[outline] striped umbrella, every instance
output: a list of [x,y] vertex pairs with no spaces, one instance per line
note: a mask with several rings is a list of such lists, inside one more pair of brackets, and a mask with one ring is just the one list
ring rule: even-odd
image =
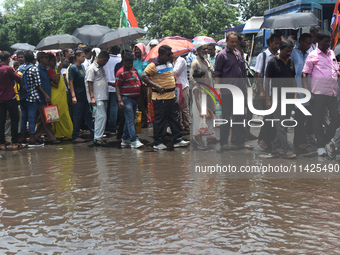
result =
[[226,46],[227,45],[226,40],[225,38],[222,39],[217,42],[218,47],[219,46]]
[[203,42],[207,44],[214,43],[216,44],[216,42],[213,38],[205,36],[198,36],[194,38],[193,37],[193,42],[195,45],[199,42]]

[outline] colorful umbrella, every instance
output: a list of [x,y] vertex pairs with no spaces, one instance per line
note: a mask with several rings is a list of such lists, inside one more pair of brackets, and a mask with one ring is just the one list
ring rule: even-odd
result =
[[216,42],[213,38],[205,36],[198,36],[194,38],[193,37],[193,42],[195,45],[199,42],[203,42],[207,44],[214,43],[216,44]]
[[226,40],[224,37],[223,39],[222,39],[217,42],[217,46],[226,46],[227,45]]
[[183,40],[186,40],[190,42],[193,42],[191,41],[193,40],[189,39],[179,36],[173,36],[171,37],[167,37],[163,38],[160,42],[161,42],[166,39]]
[[152,48],[150,52],[148,54],[145,59],[145,61],[150,62],[154,60],[158,57],[158,51],[159,47],[163,45],[167,45],[171,47],[172,48],[173,56],[178,56],[183,55],[191,51],[194,51],[195,45],[192,43],[186,40],[169,39],[165,39],[156,46],[157,47]]

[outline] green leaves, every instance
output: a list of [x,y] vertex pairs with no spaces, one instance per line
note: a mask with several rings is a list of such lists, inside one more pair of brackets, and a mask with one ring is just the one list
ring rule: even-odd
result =
[[[5,4],[6,14],[1,16],[0,39],[0,50],[10,50],[9,46],[18,42],[26,42],[36,46],[42,38],[50,35],[66,33],[72,34],[75,29],[84,25],[97,24],[108,26],[114,29],[119,26],[120,12],[123,0],[25,0],[6,0]],[[205,35],[212,36],[213,32],[219,31],[229,27],[235,26],[241,24],[238,20],[239,12],[234,8],[228,8],[223,0],[130,0],[130,4],[138,22],[139,27],[148,29],[148,38],[159,38],[177,35],[190,38],[200,35]]]

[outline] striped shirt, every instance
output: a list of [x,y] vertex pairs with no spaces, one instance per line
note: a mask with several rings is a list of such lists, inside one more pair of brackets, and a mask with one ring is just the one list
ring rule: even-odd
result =
[[118,86],[120,90],[121,95],[123,96],[134,97],[134,98],[139,97],[141,89],[141,82],[139,77],[138,72],[134,67],[130,70],[126,70],[124,66],[118,70],[116,74],[116,86]]
[[[152,79],[153,82],[161,86],[165,89],[172,89],[176,87],[176,86],[172,64],[170,62],[163,64],[159,63],[158,59],[148,65],[144,71],[150,75]],[[172,92],[159,93],[153,92],[152,95],[152,100],[162,100],[171,99],[175,98],[175,91],[170,91]]]

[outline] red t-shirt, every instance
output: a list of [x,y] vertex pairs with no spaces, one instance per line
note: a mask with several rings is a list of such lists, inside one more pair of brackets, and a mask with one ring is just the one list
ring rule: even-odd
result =
[[116,86],[118,86],[120,90],[121,95],[123,96],[134,97],[134,98],[139,97],[141,89],[141,82],[139,77],[138,72],[134,67],[130,70],[126,70],[124,66],[118,70],[116,74]]

